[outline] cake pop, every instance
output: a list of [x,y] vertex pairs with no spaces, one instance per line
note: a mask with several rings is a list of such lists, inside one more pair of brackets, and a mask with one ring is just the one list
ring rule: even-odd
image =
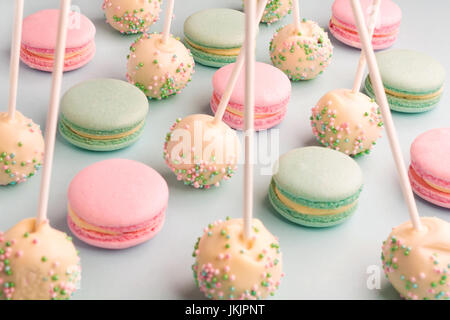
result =
[[159,14],[161,10],[161,6],[162,0],[104,0],[102,7],[106,18],[106,22],[112,26],[115,29],[124,34],[133,34],[145,32],[159,19]]
[[380,136],[383,128],[382,118],[378,106],[374,100],[359,92],[353,92],[347,89],[335,89],[325,94],[312,109],[312,116],[310,117],[313,134],[322,145],[342,152],[348,155],[357,156],[368,154]]
[[167,164],[176,175],[178,180],[183,180],[185,184],[190,185],[196,188],[203,188],[207,189],[214,185],[219,187],[220,181],[230,179],[237,168],[237,162],[240,144],[236,133],[222,121],[215,122],[213,117],[205,114],[194,114],[183,119],[179,119],[174,123],[166,137],[166,141],[164,145],[164,157]]
[[292,81],[307,80],[312,79],[323,72],[331,61],[333,51],[333,47],[326,32],[314,21],[303,19],[299,21],[298,4],[298,0],[293,0],[294,10],[294,23],[285,26],[277,30],[270,43],[270,56],[273,64],[284,72]]
[[[291,13],[292,5],[292,0],[268,0],[262,18],[260,19],[261,23],[265,23],[269,25],[282,19],[287,15]],[[259,0],[260,2],[265,0]],[[246,3],[243,1],[243,5]]]
[[47,221],[36,227],[36,218],[28,218],[20,222],[4,234],[0,233],[0,282],[1,286],[0,299],[15,300],[29,300],[68,299],[78,287],[81,275],[80,259],[70,237],[66,234],[50,227]]
[[248,242],[243,239],[243,219],[228,219],[224,221],[216,221],[205,228],[203,236],[196,243],[193,255],[196,259],[192,268],[197,285],[206,297],[213,299],[262,299],[274,294],[278,287],[283,274],[282,269],[282,256],[277,239],[270,233],[258,219],[253,219],[252,224],[254,236]]
[[162,34],[155,33],[151,34],[144,33],[130,46],[130,53],[127,57],[128,61],[127,66],[127,78],[129,82],[135,85],[143,91],[149,99],[162,99],[178,93],[191,81],[191,76],[194,71],[194,61],[190,52],[178,38],[174,38],[170,33],[170,26],[172,18],[173,8],[173,0],[169,0],[165,20],[164,30]]

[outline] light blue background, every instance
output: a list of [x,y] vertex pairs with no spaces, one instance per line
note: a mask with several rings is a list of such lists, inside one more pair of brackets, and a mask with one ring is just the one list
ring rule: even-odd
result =
[[[231,179],[218,188],[207,191],[194,190],[180,183],[165,165],[162,156],[162,148],[166,132],[176,118],[195,113],[210,113],[209,102],[212,91],[211,78],[216,70],[197,64],[192,82],[181,94],[161,102],[151,101],[148,122],[143,137],[134,145],[121,151],[106,153],[84,151],[68,144],[58,135],[56,145],[50,204],[48,214],[53,226],[67,232],[66,217],[66,192],[71,179],[83,168],[100,160],[117,157],[137,160],[153,167],[166,178],[170,189],[170,197],[166,223],[160,234],[147,243],[127,250],[115,251],[102,250],[74,240],[80,252],[83,267],[81,290],[74,295],[75,299],[194,299],[203,297],[194,285],[191,268],[193,245],[205,226],[210,222],[226,216],[240,216],[242,207],[243,168]],[[371,155],[357,160],[364,172],[365,186],[360,198],[359,208],[353,217],[343,225],[329,229],[308,229],[289,223],[274,212],[266,197],[271,176],[259,175],[259,168],[255,167],[255,216],[263,221],[267,228],[280,239],[286,276],[274,299],[397,299],[398,295],[382,275],[381,290],[367,290],[367,268],[372,265],[380,266],[380,246],[392,228],[408,219],[387,139],[383,136]],[[341,44],[331,37],[334,47],[333,62],[322,75],[312,81],[293,83],[292,94],[286,118],[278,128],[280,132],[280,154],[301,146],[315,145],[309,122],[310,109],[326,91],[342,87],[351,88],[360,51]],[[393,47],[413,49],[429,53],[442,63],[446,70],[450,70],[448,56],[450,45],[446,31],[450,1],[398,0],[403,16],[399,38]],[[84,80],[99,77],[125,79],[127,49],[136,36],[122,36],[105,23],[100,0],[73,0],[96,25],[97,52],[93,61],[81,69],[64,74],[62,92]],[[21,63],[18,99],[18,109],[44,128],[52,75],[30,69]],[[6,230],[22,219],[35,215],[41,174],[26,183],[15,187],[0,188],[0,229]],[[428,129],[450,125],[450,95],[446,91],[437,109],[427,113],[412,115],[394,113],[394,118],[405,159],[409,163],[409,147],[415,137]],[[0,106],[7,111],[9,68],[9,52],[13,5],[13,0],[1,0],[0,4],[2,36],[0,40]],[[175,16],[172,32],[182,38],[183,21],[192,13],[208,7],[227,7],[240,9],[241,0],[177,0],[175,8]],[[301,16],[317,21],[321,26],[326,27],[331,14],[332,0],[305,0],[300,2]],[[270,39],[277,28],[291,21],[291,16],[271,26],[262,25],[257,42],[257,57],[259,61],[270,63],[268,48]],[[423,216],[435,216],[450,221],[450,211],[417,199],[419,211]],[[58,7],[59,0],[26,0],[25,16],[41,9]],[[150,30],[161,31],[163,23],[159,21]]]

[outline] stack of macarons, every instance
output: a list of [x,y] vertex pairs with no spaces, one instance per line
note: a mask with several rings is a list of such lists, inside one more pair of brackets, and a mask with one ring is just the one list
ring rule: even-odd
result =
[[[376,23],[372,40],[372,45],[375,50],[384,49],[390,47],[397,39],[402,18],[402,13],[400,8],[396,3],[391,0],[381,0],[380,8],[380,12]],[[361,45],[354,18],[350,0],[335,0],[332,6],[332,16],[329,23],[329,27],[330,31],[336,39],[352,47],[361,48]],[[372,12],[372,8],[373,0],[361,0],[361,5],[364,13],[368,15]]]
[[236,10],[225,8],[216,8],[214,9],[206,9],[195,13],[188,17],[184,24],[184,40],[187,48],[190,49],[195,61],[206,66],[217,67],[221,67],[235,61],[241,49],[244,39],[245,24],[244,13]]
[[450,208],[450,127],[445,128],[438,128],[427,131],[418,136],[411,145],[410,153],[411,157],[411,164],[409,170],[409,176],[412,187],[415,193],[422,198],[441,207]]
[[[433,109],[440,100],[443,91],[443,87],[445,79],[445,70],[441,64],[431,56],[423,53],[410,50],[398,49],[380,52],[376,54],[377,61],[390,108],[395,111],[407,113],[417,113],[427,111]],[[369,75],[365,81],[365,90],[369,96],[376,98]]]
[[[283,120],[287,110],[287,105],[289,101],[291,93],[291,84],[287,76],[279,69],[268,64],[260,62],[256,62],[255,67],[255,119],[254,124],[255,130],[262,130],[270,128],[278,124]],[[222,120],[232,128],[242,130],[244,126],[245,81],[245,68],[243,68],[236,83],[226,110]],[[235,65],[234,63],[223,67],[216,71],[213,77],[213,94],[211,100],[211,109],[215,114]]]
[[81,148],[96,151],[110,151],[119,149],[129,146],[138,140],[142,133],[145,125],[148,111],[148,99],[138,88],[124,81],[113,79],[93,79],[82,82],[68,90],[64,95],[61,101],[61,117],[59,128],[61,135],[69,142]]
[[275,167],[276,172],[273,176],[269,189],[269,199],[275,210],[288,220],[301,225],[311,227],[325,227],[337,225],[348,219],[357,208],[358,199],[363,185],[363,179],[360,167],[353,159],[340,152],[320,147],[312,146],[292,150],[281,156]]
[[[22,61],[31,68],[49,72],[53,71],[53,64],[55,52],[57,27],[58,23],[59,9],[47,9],[39,11],[28,16],[24,19],[20,55]],[[67,33],[66,48],[64,62],[64,71],[69,71],[80,68],[93,59],[96,50],[95,43],[95,36],[96,30],[94,24],[85,16],[78,12],[69,12],[69,23]]]
[[70,184],[68,192],[68,224],[72,232],[81,240],[94,246],[110,249],[119,249],[131,247],[146,241],[155,236],[161,229],[164,223],[168,199],[168,187],[166,182],[160,174],[150,167],[137,161],[122,159],[110,159],[95,163],[87,167],[77,174]]

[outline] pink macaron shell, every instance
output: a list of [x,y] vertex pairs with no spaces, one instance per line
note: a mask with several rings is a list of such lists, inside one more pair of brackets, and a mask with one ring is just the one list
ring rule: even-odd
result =
[[420,197],[429,202],[442,207],[446,208],[450,208],[450,193],[446,193],[439,190],[433,188],[428,184],[415,172],[414,168],[410,167],[408,173],[409,178],[413,191]]
[[[286,99],[286,100],[279,104],[273,106],[259,107],[255,106],[255,115],[264,116],[261,118],[254,118],[254,127],[256,131],[265,130],[271,128],[279,124],[284,119],[287,109],[287,105],[289,98]],[[244,130],[244,119],[241,115],[234,114],[226,110],[222,120],[232,128],[239,130]],[[210,106],[213,113],[216,113],[220,101],[220,97],[214,92],[211,99]],[[243,113],[244,111],[244,106],[237,104],[229,103],[227,107],[235,111]]]
[[446,189],[450,189],[450,128],[435,128],[427,131],[418,136],[413,142],[410,149],[411,161],[411,165],[416,173],[423,179],[428,181],[438,186]]
[[[69,185],[68,196],[69,206],[79,219],[93,226],[117,233],[123,233],[125,238],[134,232],[148,234],[152,230],[157,230],[159,225],[154,225],[155,221],[163,221],[164,212],[168,202],[168,187],[166,182],[158,172],[142,163],[136,161],[123,159],[111,159],[95,163],[79,172]],[[81,236],[86,239],[90,231]],[[110,236],[103,234],[102,240]],[[97,237],[98,232],[94,232]],[[113,237],[118,240],[118,236]]]
[[[37,12],[26,17],[23,22],[22,39],[22,45],[38,49],[55,49],[56,43],[59,15],[59,9],[45,9]],[[79,48],[94,40],[96,30],[94,24],[85,16],[77,12],[70,12],[69,19],[66,44],[66,49]]]

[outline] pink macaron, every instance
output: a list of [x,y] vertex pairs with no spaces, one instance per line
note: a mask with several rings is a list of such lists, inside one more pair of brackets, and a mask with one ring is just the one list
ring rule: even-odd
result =
[[410,152],[411,156],[411,164],[409,170],[409,176],[413,190],[417,195],[426,200],[439,206],[450,208],[450,128],[438,128],[424,132],[416,138],[411,146]]
[[[279,69],[271,65],[260,62],[256,62],[255,67],[255,117],[254,124],[255,130],[262,130],[270,128],[280,123],[285,116],[291,93],[291,83],[288,77]],[[245,67],[243,67],[237,81],[222,120],[232,128],[242,130],[244,126],[245,77]],[[235,64],[231,63],[223,67],[216,71],[213,77],[213,94],[211,100],[211,109],[215,114]]]
[[[400,8],[397,4],[390,0],[381,0],[380,9],[374,31],[372,43],[375,50],[387,48],[391,46],[396,41],[402,17],[402,13]],[[352,47],[361,48],[359,37],[355,23],[350,0],[335,0],[332,6],[332,16],[329,23],[329,28],[334,37],[340,41]],[[372,11],[372,4],[373,0],[360,0],[363,11],[366,19]]]
[[[57,32],[57,28],[59,17],[59,9],[45,9],[37,12],[26,17],[23,22],[23,26],[20,57],[23,62],[30,67],[38,70],[50,72],[53,70],[53,66],[56,43]],[[80,68],[89,62],[94,57],[96,48],[94,39],[96,31],[94,24],[85,16],[77,12],[70,12],[69,15],[64,66],[64,71],[69,71]]]
[[79,172],[70,184],[68,192],[68,224],[73,234],[83,241],[94,246],[110,249],[122,249],[137,245],[150,239],[160,231],[163,225],[168,201],[168,187],[166,182],[158,172],[146,165],[136,161],[123,159],[110,159],[95,163]]

